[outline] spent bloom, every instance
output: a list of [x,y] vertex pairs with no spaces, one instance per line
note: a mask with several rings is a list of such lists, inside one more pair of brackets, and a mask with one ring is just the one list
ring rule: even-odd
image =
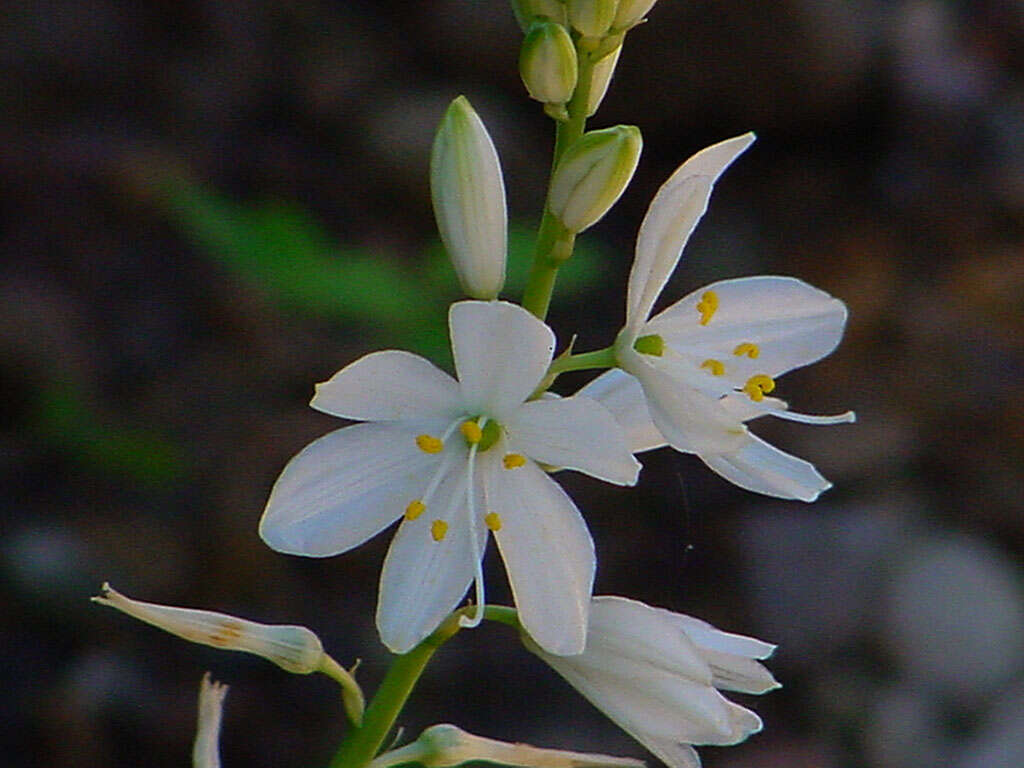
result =
[[790,412],[783,401],[769,397],[780,375],[828,356],[841,339],[847,315],[844,303],[793,277],[759,276],[719,281],[692,293],[652,317],[651,310],[679,260],[682,250],[706,209],[716,179],[755,140],[751,133],[709,146],[685,162],[658,191],[641,225],[628,284],[626,322],[614,345],[620,369],[604,374],[580,392],[599,400],[613,411],[633,437],[633,450],[644,450],[666,444],[697,455],[712,469],[739,486],[768,495],[811,501],[831,485],[807,462],[780,451],[748,432],[744,422],[766,414],[811,424],[833,424],[854,421],[852,412],[831,416],[812,416]]
[[560,657],[544,652],[525,635],[524,643],[607,716],[672,768],[699,768],[700,760],[692,745],[732,745],[742,741],[763,727],[760,718],[753,712],[726,699],[719,690],[761,694],[780,686],[758,660],[769,657],[776,646],[752,638],[723,632],[700,620],[621,597],[602,596],[593,599],[586,648],[581,655]]
[[228,685],[211,680],[210,673],[206,672],[202,678],[198,700],[197,729],[193,747],[193,768],[220,768],[219,739],[224,700],[228,690]]
[[378,756],[369,764],[368,768],[383,768],[414,763],[430,768],[449,768],[477,761],[526,768],[642,768],[644,763],[638,760],[604,755],[534,747],[523,743],[508,743],[471,734],[451,724],[438,724],[425,729],[414,742]]
[[339,429],[310,444],[288,464],[272,490],[259,530],[270,547],[286,553],[320,557],[346,552],[401,519],[383,566],[376,622],[385,646],[404,654],[427,636],[457,606],[474,580],[477,586],[475,624],[482,618],[483,584],[481,561],[490,532],[494,533],[524,626],[545,650],[559,654],[579,653],[583,648],[595,563],[591,536],[576,506],[539,464],[574,469],[616,484],[635,484],[639,466],[611,412],[586,397],[529,399],[544,378],[556,344],[551,329],[521,307],[505,302],[463,301],[450,307],[449,325],[458,381],[419,356],[393,349],[360,358],[317,387],[311,406],[332,415],[366,422]]

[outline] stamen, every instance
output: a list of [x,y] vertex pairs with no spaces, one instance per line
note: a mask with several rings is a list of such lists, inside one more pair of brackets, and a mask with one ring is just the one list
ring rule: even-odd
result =
[[[473,617],[460,616],[459,623],[460,627],[472,628],[477,626],[483,621],[485,606],[485,593],[482,561],[483,555],[479,548],[478,529],[477,517],[475,513],[475,493],[474,478],[475,458],[478,448],[477,444],[473,443],[470,448],[467,464],[467,508],[469,531],[475,568],[475,584],[476,606]],[[480,416],[485,428],[488,423],[487,416]]]
[[706,291],[701,297],[700,301],[695,307],[701,315],[700,322],[701,325],[707,325],[710,321],[715,313],[719,305],[719,301],[717,295],[714,291]]
[[440,542],[445,538],[448,528],[448,524],[445,520],[437,519],[431,524],[431,536],[435,542]]
[[775,388],[775,383],[772,378],[764,374],[758,374],[748,379],[742,390],[755,402],[762,402],[764,394],[771,393]]
[[483,436],[483,431],[476,421],[468,420],[461,423],[459,429],[468,444],[473,445],[479,444]]
[[739,356],[746,356],[752,359],[758,359],[760,352],[759,348],[756,344],[749,342],[743,342],[736,346],[733,352],[734,355]]
[[417,519],[425,511],[426,507],[425,503],[421,500],[417,499],[410,502],[406,508],[404,518],[410,521]]
[[514,453],[508,453],[503,458],[503,466],[509,470],[521,467],[525,465],[526,461],[525,457],[520,454]]
[[417,446],[424,452],[430,454],[436,454],[443,451],[444,445],[442,440],[428,434],[420,434],[415,439]]
[[813,415],[797,413],[786,410],[772,410],[767,413],[773,416],[791,421],[813,425],[833,425],[847,423],[854,423],[856,420],[855,412],[851,411],[835,415]]
[[708,369],[712,375],[719,376],[723,375],[725,371],[724,364],[720,361],[713,359],[707,359],[699,366],[702,368]]
[[484,520],[489,530],[496,532],[500,530],[502,526],[502,521],[499,514],[495,512],[491,512],[485,516]]

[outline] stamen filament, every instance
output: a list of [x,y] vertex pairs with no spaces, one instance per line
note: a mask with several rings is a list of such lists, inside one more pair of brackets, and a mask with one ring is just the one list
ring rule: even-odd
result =
[[[459,623],[461,627],[474,628],[483,621],[486,602],[482,561],[483,557],[479,547],[477,517],[475,511],[475,496],[474,477],[475,461],[479,440],[470,445],[467,467],[467,509],[471,549],[475,567],[475,596],[476,602],[473,615],[468,617],[460,614]],[[482,431],[487,422],[487,416],[481,416],[477,427]]]
[[847,423],[854,423],[856,420],[856,415],[853,411],[849,411],[835,415],[814,415],[798,413],[787,410],[770,410],[767,414],[775,417],[796,422],[812,425],[823,425],[823,426]]

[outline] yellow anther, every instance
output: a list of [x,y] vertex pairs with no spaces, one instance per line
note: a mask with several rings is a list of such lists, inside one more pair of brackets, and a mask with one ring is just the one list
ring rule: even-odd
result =
[[496,532],[500,530],[502,526],[502,522],[499,514],[495,512],[491,512],[484,517],[485,523],[490,530]]
[[775,383],[772,378],[764,374],[760,374],[750,377],[742,389],[753,401],[758,402],[763,400],[764,394],[771,393],[775,388]]
[[702,294],[700,302],[695,307],[701,313],[700,325],[708,325],[719,305],[719,301],[717,295],[714,291],[707,291]]
[[416,519],[426,510],[426,505],[422,501],[417,499],[408,504],[405,511],[405,519],[411,521]]
[[759,347],[756,344],[748,342],[743,342],[736,346],[733,352],[734,355],[739,356],[746,356],[752,359],[758,358],[760,353]]
[[701,364],[701,368],[705,368],[709,370],[712,375],[719,376],[724,375],[725,367],[722,362],[714,359],[707,359]]
[[481,440],[483,436],[483,431],[475,421],[467,420],[461,424],[459,428],[461,433],[469,444],[478,444]]
[[431,536],[435,542],[439,542],[445,538],[448,528],[448,523],[440,519],[436,519],[431,525]]
[[508,453],[503,458],[503,464],[505,468],[511,470],[525,465],[526,461],[525,457],[519,454],[513,453]]
[[443,441],[436,437],[426,434],[421,434],[415,438],[417,446],[426,453],[431,454],[436,454],[441,452],[444,447]]

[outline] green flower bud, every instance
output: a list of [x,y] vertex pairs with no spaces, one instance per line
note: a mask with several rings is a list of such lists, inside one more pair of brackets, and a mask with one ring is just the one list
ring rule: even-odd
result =
[[528,32],[535,21],[549,21],[565,25],[567,22],[565,0],[512,0],[512,5],[516,18],[524,33]]
[[619,31],[627,30],[639,23],[658,0],[619,0],[617,10],[612,25],[612,29]]
[[619,198],[632,177],[638,162],[642,146],[640,130],[634,126],[616,126],[611,128],[588,132],[567,149],[554,172],[550,194],[550,210],[566,229],[573,232],[581,232],[599,220]]
[[612,25],[616,15],[618,0],[567,0],[568,19],[571,25],[585,37],[600,38],[606,34]]
[[595,63],[591,72],[591,87],[588,95],[587,116],[591,116],[596,113],[609,87],[622,48],[620,44],[615,50],[605,56]]
[[437,131],[431,157],[431,188],[434,211],[440,235],[464,290],[469,296],[479,299],[494,299],[501,290],[505,277],[507,226],[505,191],[497,152],[481,120],[465,97],[460,96],[451,103]]
[[571,98],[577,82],[578,67],[575,47],[565,27],[555,23],[543,22],[533,25],[523,42],[519,62],[520,74],[531,98],[544,103],[563,104]]

